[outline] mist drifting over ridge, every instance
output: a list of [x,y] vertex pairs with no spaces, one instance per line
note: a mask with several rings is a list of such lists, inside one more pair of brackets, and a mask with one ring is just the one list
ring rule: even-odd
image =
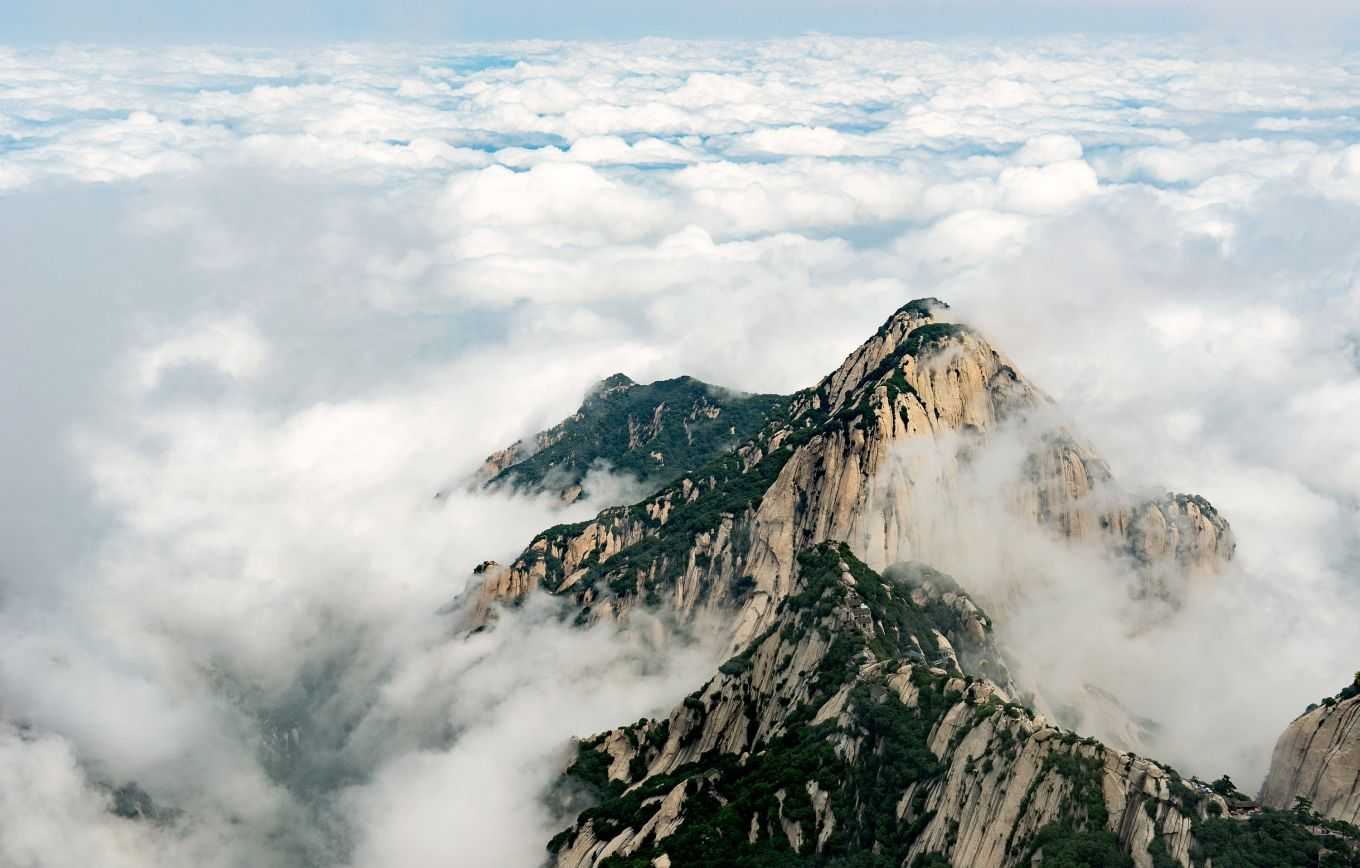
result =
[[[1173,699],[1188,755],[1215,741],[1210,774],[1260,775],[1258,747],[1355,669],[1359,403],[1360,280],[1356,57],[1243,57],[1191,42],[1059,39],[1002,47],[815,38],[760,43],[518,44],[409,51],[364,44],[313,52],[188,48],[160,51],[78,48],[0,51],[7,89],[0,97],[0,224],[11,251],[0,333],[13,358],[0,379],[9,418],[0,472],[7,495],[0,566],[0,753],[0,855],[19,864],[445,865],[455,839],[468,865],[536,865],[555,819],[534,800],[560,766],[567,739],[666,708],[705,679],[720,651],[701,641],[659,653],[648,630],[573,632],[534,606],[467,642],[436,615],[484,558],[511,559],[543,526],[588,517],[596,506],[498,495],[431,496],[493,450],[572,413],[589,383],[620,369],[640,381],[685,373],[745,391],[790,391],[816,381],[907,298],[937,294],[1005,349],[1130,483],[1201,492],[1233,520],[1238,566],[1180,628],[1110,657],[1107,677]],[[173,815],[145,824],[109,813],[112,790],[134,780]],[[1053,612],[1033,613],[1051,635],[1068,642],[1110,611],[1094,605],[1053,632]],[[1056,575],[1066,602],[1089,577],[1079,564]],[[1056,669],[1073,653],[1056,641],[1043,658]]]

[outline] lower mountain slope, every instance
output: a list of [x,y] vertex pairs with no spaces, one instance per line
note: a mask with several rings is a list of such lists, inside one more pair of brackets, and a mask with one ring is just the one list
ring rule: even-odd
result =
[[548,847],[556,868],[704,868],[708,866],[842,866],[858,868],[975,868],[1099,866],[1325,866],[1360,867],[1360,831],[1301,812],[1261,812],[1230,788],[1182,779],[1173,769],[1058,728],[1011,698],[1005,668],[990,640],[990,621],[950,579],[918,565],[877,575],[841,544],[825,543],[800,553],[793,592],[782,601],[773,625],[663,720],[643,720],[582,742],[557,796],[594,801]]

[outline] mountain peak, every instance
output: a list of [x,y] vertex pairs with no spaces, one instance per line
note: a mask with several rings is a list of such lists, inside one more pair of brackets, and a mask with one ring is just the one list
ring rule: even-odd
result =
[[974,339],[967,348],[976,359],[978,370],[998,369],[1007,372],[1007,382],[998,384],[1008,389],[1021,382],[1013,369],[976,331],[965,325],[938,319],[951,308],[944,301],[932,297],[915,299],[901,306],[862,344],[847,356],[840,366],[824,378],[804,400],[795,402],[794,414],[799,415],[810,410],[823,409],[833,414],[860,403],[880,384],[886,381],[896,383],[900,392],[903,385],[902,374],[913,356],[919,361],[954,342],[970,337]]
[[943,316],[952,309],[949,304],[935,297],[924,297],[911,300],[898,308],[885,320],[875,333],[875,337],[880,337],[894,330],[901,331],[904,325],[907,332],[922,325],[934,322],[944,322]]
[[1265,806],[1282,810],[1293,808],[1300,797],[1321,815],[1353,824],[1360,824],[1360,740],[1360,672],[1356,672],[1352,683],[1335,696],[1324,698],[1321,703],[1310,705],[1306,712],[1289,725],[1279,738],[1274,749],[1269,772],[1262,789],[1261,801]]
[[951,310],[951,305],[935,297],[922,297],[910,301],[900,307],[894,315],[904,315],[918,317],[933,317],[937,312]]
[[589,397],[637,385],[635,381],[622,372],[617,372],[599,381],[590,388],[587,393]]
[[[768,626],[780,601],[790,594],[795,557],[809,546],[826,541],[847,541],[868,564],[879,569],[930,550],[938,511],[958,508],[952,493],[959,481],[962,457],[948,458],[965,441],[972,452],[1010,434],[1012,421],[1033,415],[1044,431],[1024,433],[1027,456],[1014,491],[1007,493],[1019,516],[1070,540],[1102,545],[1136,563],[1159,593],[1174,597],[1191,575],[1213,574],[1232,554],[1231,531],[1223,517],[1187,498],[1144,504],[1119,488],[1099,455],[1061,427],[1053,427],[1047,399],[975,330],[934,319],[948,307],[932,298],[908,302],[822,382],[791,397],[720,408],[723,430],[733,434],[732,420],[746,420],[744,438],[705,440],[691,434],[721,400],[696,381],[661,381],[594,400],[564,426],[592,434],[588,441],[552,433],[554,446],[502,473],[539,481],[555,466],[583,474],[589,454],[570,445],[578,440],[592,450],[610,441],[624,444],[606,455],[618,469],[629,469],[617,455],[658,474],[668,483],[637,504],[606,509],[591,521],[553,528],[537,537],[515,562],[479,589],[478,619],[497,601],[513,599],[538,586],[574,598],[586,618],[614,618],[636,606],[668,604],[686,617],[703,608],[738,609],[733,644],[746,643]],[[903,448],[942,457],[928,498],[916,486],[933,473],[903,472]],[[685,437],[670,449],[656,446],[673,433]],[[673,423],[666,414],[685,410]],[[558,453],[574,456],[568,466]]]

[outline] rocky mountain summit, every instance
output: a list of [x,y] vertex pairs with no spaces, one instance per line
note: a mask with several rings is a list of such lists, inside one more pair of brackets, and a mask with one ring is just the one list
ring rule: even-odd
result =
[[[554,594],[577,624],[627,619],[640,607],[663,614],[665,623],[727,623],[730,657],[713,678],[660,719],[643,720],[583,740],[554,797],[575,820],[548,845],[550,861],[561,868],[762,865],[893,866],[905,868],[1299,865],[1360,866],[1360,831],[1307,811],[1264,811],[1225,779],[1212,785],[1182,777],[1170,767],[1056,725],[1043,711],[1043,684],[1016,683],[1008,650],[997,645],[988,600],[975,600],[964,574],[955,579],[927,565],[970,510],[976,476],[1000,453],[1014,458],[984,494],[1023,527],[1123,563],[1140,593],[1172,601],[1222,572],[1236,548],[1230,525],[1206,499],[1185,493],[1146,497],[1119,484],[1104,461],[1059,419],[1054,404],[976,330],[947,320],[948,306],[924,298],[906,304],[821,382],[790,396],[755,396],[741,413],[751,426],[745,439],[698,438],[675,464],[685,466],[638,503],[604,509],[592,520],[546,529],[508,566],[486,562],[461,609],[474,629],[531,592]],[[653,394],[626,413],[609,413],[618,432],[578,444],[548,463],[580,468],[586,457],[619,465],[644,435],[693,419],[695,403],[671,402],[639,429]],[[565,438],[550,434],[534,453],[493,455],[489,479],[510,479]],[[573,419],[579,427],[600,416],[598,391]],[[622,396],[639,387],[612,377],[603,386]],[[1089,693],[1115,709],[1118,703],[1094,686]]]
[[[771,403],[756,433],[729,449],[713,448],[705,465],[674,480],[640,503],[603,510],[594,520],[545,530],[511,565],[490,567],[479,592],[478,614],[539,587],[559,595],[571,593],[590,618],[615,617],[636,604],[664,605],[687,616],[698,609],[740,610],[734,642],[742,645],[766,628],[779,601],[789,593],[796,553],[825,539],[843,541],[878,570],[900,560],[918,560],[942,525],[960,510],[959,478],[975,457],[1002,436],[1024,436],[1028,454],[1005,491],[1017,515],[1073,540],[1096,540],[1145,567],[1153,588],[1171,593],[1164,570],[1182,578],[1216,573],[1236,547],[1228,523],[1204,498],[1172,494],[1143,500],[1121,489],[1097,454],[1054,419],[1053,404],[980,335],[966,326],[940,321],[948,306],[927,298],[904,305],[835,371],[814,386]],[[523,463],[506,464],[496,478],[516,475]],[[590,399],[577,416],[589,416]]]

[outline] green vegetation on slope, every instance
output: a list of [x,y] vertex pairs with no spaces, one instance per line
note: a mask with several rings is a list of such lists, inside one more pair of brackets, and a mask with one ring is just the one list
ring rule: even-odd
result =
[[729,392],[686,376],[639,386],[620,374],[601,382],[574,415],[544,434],[553,442],[538,452],[500,472],[488,485],[509,484],[524,488],[562,488],[581,483],[589,469],[598,462],[657,487],[694,470],[718,454],[732,449],[756,433],[786,399],[782,396],[765,394],[750,395]]
[[[619,552],[598,566],[598,575],[610,577],[609,586],[614,593],[622,595],[636,592],[640,576],[656,568],[657,578],[669,578],[683,565],[697,535],[716,530],[725,516],[735,516],[759,507],[760,501],[795,450],[806,438],[795,436],[765,456],[753,468],[744,468],[742,459],[734,455],[727,455],[714,460],[697,475],[712,480],[695,500],[677,502],[668,515],[665,525],[635,544]],[[636,514],[641,517],[646,514],[639,509]]]
[[[912,783],[938,776],[944,768],[927,747],[928,733],[951,703],[943,697],[943,678],[917,668],[912,674],[921,695],[916,707],[909,708],[881,683],[858,685],[850,700],[860,734],[884,749],[866,751],[862,763],[846,763],[834,748],[835,722],[810,723],[814,712],[856,675],[855,661],[872,645],[860,632],[838,632],[816,670],[803,675],[813,688],[806,702],[790,711],[783,731],[761,747],[750,763],[716,751],[670,774],[653,778],[626,794],[602,773],[607,763],[591,741],[584,744],[569,773],[602,800],[581,815],[578,823],[590,822],[597,837],[608,837],[628,827],[639,828],[657,807],[654,801],[679,785],[686,787],[685,822],[675,834],[627,858],[606,859],[601,868],[632,868],[645,865],[665,851],[674,865],[787,865],[890,866],[900,862],[919,828],[879,825],[882,818],[869,816],[864,824],[842,823],[817,855],[794,853],[778,824],[781,817],[810,829],[814,810],[807,786],[811,780],[830,795],[829,807],[839,817],[853,817],[856,804],[882,805]],[[800,554],[801,592],[786,600],[781,640],[793,646],[811,629],[823,628],[835,609],[846,602],[850,589],[840,581],[840,563],[849,565],[858,592],[878,590],[875,600],[883,601],[884,583],[841,544],[823,544]],[[904,597],[896,605],[894,632],[901,647],[930,637],[932,627],[921,610]],[[750,649],[724,665],[729,675],[749,671]],[[752,844],[749,833],[753,820],[773,825]],[[881,853],[870,858],[867,851],[877,842]],[[564,844],[569,832],[554,840],[554,848]],[[874,642],[879,651],[899,650]]]
[[[678,786],[685,788],[684,821],[672,836],[647,843],[634,854],[604,859],[600,868],[643,868],[665,852],[676,866],[837,866],[841,868],[894,868],[903,864],[914,843],[935,815],[925,808],[930,785],[941,778],[948,766],[929,749],[929,735],[960,696],[946,697],[947,675],[907,661],[919,658],[918,647],[933,647],[935,632],[954,629],[958,625],[934,620],[943,611],[916,605],[898,582],[884,579],[855,558],[846,545],[826,543],[804,551],[799,557],[800,590],[784,602],[779,626],[724,665],[724,674],[740,678],[750,671],[751,650],[768,640],[790,650],[816,629],[832,642],[815,670],[799,676],[811,687],[806,701],[787,710],[783,728],[755,748],[747,760],[716,750],[669,774],[649,779],[630,791],[623,782],[606,780],[607,760],[596,750],[602,739],[584,744],[569,774],[592,791],[600,803],[579,816],[577,827],[558,836],[549,849],[559,849],[588,822],[596,839],[608,840],[627,828],[640,829],[658,809],[660,800]],[[1070,818],[1041,834],[1046,859],[1066,859],[1069,853],[1109,853],[1097,776],[1095,789],[1074,785]],[[813,724],[815,711],[847,685],[851,687],[844,717]],[[805,840],[817,830],[813,785],[836,822],[818,848]],[[866,629],[830,629],[863,602],[873,619]],[[902,701],[888,680],[905,671],[917,694],[910,706]],[[1014,718],[1025,713],[1019,706],[979,705],[978,722],[999,712]],[[998,751],[1014,753],[1016,746],[1010,729],[998,726]],[[798,824],[805,841],[795,852],[784,823]],[[1090,778],[1088,767],[1075,759],[1058,771]],[[859,742],[852,761],[841,747],[847,737]],[[908,791],[916,794],[900,818],[896,807]],[[853,588],[841,580],[841,563],[848,567]],[[687,703],[702,714],[704,705],[693,696]],[[925,868],[942,863],[927,857],[917,862]],[[947,588],[953,581],[939,573],[936,580]],[[861,669],[866,660],[879,662],[869,670]]]
[[[948,826],[943,851],[906,859],[936,816],[930,808],[951,763],[929,749],[930,736],[953,705],[972,701],[946,687],[952,677],[919,663],[918,646],[930,647],[935,632],[958,632],[958,609],[912,602],[910,589],[926,581],[943,590],[958,587],[950,577],[913,564],[882,577],[857,560],[844,544],[823,543],[799,554],[799,590],[783,602],[778,623],[723,667],[721,681],[687,698],[682,714],[706,714],[705,696],[744,696],[748,727],[759,716],[762,699],[749,683],[755,650],[772,642],[781,660],[815,631],[831,644],[813,671],[795,674],[809,687],[806,700],[782,709],[783,725],[742,755],[714,750],[669,773],[647,778],[647,769],[665,746],[671,721],[644,721],[623,730],[637,749],[625,780],[610,780],[603,736],[582,744],[569,774],[597,801],[549,845],[556,853],[589,826],[595,840],[608,842],[626,829],[641,830],[678,787],[684,795],[679,826],[667,838],[644,840],[635,852],[603,859],[599,868],[648,868],[664,853],[675,867],[784,866],[806,868],[946,868],[959,829]],[[1057,818],[1036,832],[1007,841],[1009,864],[1050,868],[1127,868],[1134,863],[1114,831],[1104,797],[1105,747],[1067,732],[1055,739],[1022,804],[1020,814],[1043,783],[1059,780],[1065,784]],[[1357,868],[1354,829],[1301,811],[1267,812],[1249,820],[1200,814],[1206,797],[1172,773],[1172,801],[1195,824],[1194,865],[1212,858],[1215,868],[1304,867]],[[985,774],[1016,757],[1030,735],[1015,721],[1033,712],[992,699],[978,702],[951,744],[956,747],[969,732],[989,719],[994,723],[985,753],[968,759],[967,771]],[[850,688],[843,714],[814,724],[816,711],[846,686]],[[1176,866],[1159,835],[1147,849],[1155,868]],[[904,675],[915,690],[911,704],[905,703],[891,681]],[[872,620],[851,626],[846,617],[863,604]],[[1240,796],[1228,778],[1214,782],[1214,791]],[[1155,819],[1156,802],[1143,805]],[[853,581],[842,579],[842,563]]]
[[1205,866],[1212,860],[1213,868],[1360,868],[1360,829],[1338,821],[1326,820],[1311,812],[1306,805],[1292,811],[1267,810],[1246,819],[1214,817],[1195,825],[1195,844],[1190,855],[1195,866]]
[[1095,756],[1090,757],[1073,754],[1052,754],[1047,758],[1045,769],[1056,772],[1069,782],[1070,790],[1063,817],[1041,829],[1029,843],[1028,852],[1022,864],[1033,864],[1037,861],[1047,868],[1132,868],[1133,861],[1123,850],[1117,835],[1108,829],[1109,817],[1102,790],[1104,748],[1100,745]]

